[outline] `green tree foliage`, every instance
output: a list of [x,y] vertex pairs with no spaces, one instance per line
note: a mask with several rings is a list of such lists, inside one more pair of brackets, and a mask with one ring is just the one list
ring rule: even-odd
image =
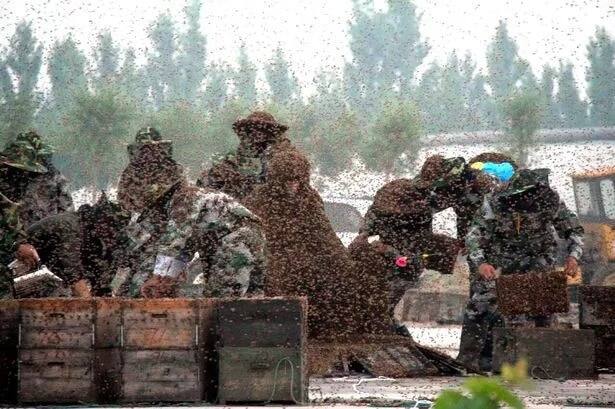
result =
[[127,97],[133,101],[142,109],[147,106],[148,96],[149,92],[144,68],[136,66],[136,55],[134,49],[129,48],[125,51],[123,62],[119,72],[119,85]]
[[300,88],[297,80],[281,48],[279,46],[275,51],[272,59],[265,68],[265,73],[271,96],[271,103],[278,105],[288,105],[300,97]]
[[95,50],[94,51],[94,59],[96,71],[92,82],[96,89],[97,88],[113,85],[117,79],[119,68],[120,49],[115,43],[110,32],[106,31],[98,35],[98,42]]
[[17,25],[16,29],[9,42],[9,46],[4,56],[0,56],[0,141],[6,142],[12,139],[20,132],[26,131],[32,126],[35,112],[40,102],[40,98],[36,91],[36,87],[42,60],[42,46],[35,37],[32,31],[31,24],[27,22],[22,22]]
[[521,70],[521,63],[518,54],[518,48],[516,42],[509,35],[507,26],[504,21],[500,21],[493,40],[489,45],[487,51],[488,82],[491,88],[493,96],[498,100],[502,100],[508,97],[514,90],[522,75]]
[[420,145],[421,124],[419,111],[415,104],[393,97],[382,99],[385,101],[361,149],[361,156],[366,165],[373,170],[382,171],[389,175],[398,170],[407,170],[413,167]]
[[596,29],[595,37],[591,38],[587,48],[589,63],[586,75],[588,86],[587,91],[590,104],[589,108],[591,124],[595,126],[606,126],[615,125],[615,43],[603,26]]
[[229,84],[233,77],[232,69],[226,63],[220,63],[218,64],[212,64],[209,68],[209,73],[203,101],[203,105],[206,111],[212,114],[221,110],[226,103],[229,97]]
[[76,95],[71,110],[68,115],[65,133],[53,143],[67,156],[63,170],[76,185],[96,186],[101,189],[106,189],[110,183],[115,182],[127,160],[126,150],[122,149],[132,138],[133,134],[139,125],[139,119],[135,112],[134,106],[128,98],[114,87],[105,87],[93,92],[85,91]]
[[554,88],[557,77],[557,73],[555,69],[549,65],[545,65],[543,68],[540,84],[540,89],[544,102],[544,112],[542,126],[548,128],[554,128],[560,125],[558,107],[555,99]]
[[257,92],[256,83],[257,69],[255,65],[251,62],[247,53],[246,44],[242,43],[239,49],[238,62],[238,68],[235,73],[234,80],[235,96],[245,103],[246,105],[251,107],[256,105],[257,101]]
[[346,95],[354,109],[359,111],[362,115],[371,114],[377,109],[380,98],[394,92],[406,98],[410,95],[412,78],[417,67],[421,64],[429,49],[426,43],[420,40],[419,21],[414,4],[407,0],[389,0],[386,12],[374,12],[372,2],[353,0],[353,20],[349,30],[352,59],[345,66]]
[[185,14],[188,25],[187,31],[181,36],[180,41],[181,49],[177,58],[177,66],[179,74],[178,84],[177,97],[182,100],[189,103],[195,103],[197,96],[206,74],[205,69],[206,47],[206,38],[200,31],[200,24],[201,0],[190,0],[185,10]]
[[557,110],[558,112],[559,126],[563,128],[585,127],[587,123],[587,107],[585,102],[581,100],[575,79],[573,73],[573,64],[560,62],[558,77],[558,91],[556,97]]
[[515,409],[524,409],[524,403],[498,380],[484,377],[469,378],[462,386],[462,391],[450,390],[445,390],[439,394],[434,404],[434,409],[498,409],[503,407],[507,407]]
[[329,176],[336,176],[350,167],[353,157],[357,152],[357,146],[361,141],[361,130],[354,115],[348,108],[342,96],[343,86],[341,79],[334,74],[322,73],[317,78],[317,92],[310,99],[301,116],[303,121],[299,129],[303,130],[302,135],[298,135],[302,148],[310,154],[313,161],[321,174]]
[[85,56],[79,48],[71,36],[62,41],[56,41],[51,50],[48,65],[48,73],[51,83],[51,90],[50,99],[55,106],[54,109],[61,111],[70,105],[75,93],[82,93],[86,91],[88,86],[86,75],[86,68],[87,60]]
[[511,153],[522,167],[527,166],[528,150],[535,142],[534,137],[535,132],[539,129],[542,118],[543,106],[543,101],[539,93],[529,90],[517,90],[503,103],[502,110],[506,125],[506,131],[510,138],[512,139],[510,143]]
[[159,109],[174,101],[177,96],[178,72],[176,61],[176,56],[177,46],[175,38],[176,35],[174,22],[168,14],[161,14],[149,28],[148,35],[152,42],[152,48],[147,58],[147,77],[149,80],[154,107]]

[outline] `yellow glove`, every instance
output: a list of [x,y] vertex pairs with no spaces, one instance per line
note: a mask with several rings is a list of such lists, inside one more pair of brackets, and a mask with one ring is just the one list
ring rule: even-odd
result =
[[484,163],[482,162],[475,162],[470,165],[470,167],[473,169],[478,170],[482,170],[484,167]]

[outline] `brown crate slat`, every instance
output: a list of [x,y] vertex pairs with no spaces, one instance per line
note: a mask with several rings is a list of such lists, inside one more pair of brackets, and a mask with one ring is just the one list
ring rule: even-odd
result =
[[559,379],[582,379],[595,378],[595,354],[594,350],[595,338],[593,331],[589,330],[542,328],[495,328],[494,333],[493,366],[495,370],[499,370],[504,363],[514,363],[523,358],[527,358],[530,369],[530,375],[540,378]]
[[119,348],[121,344],[122,310],[123,304],[121,299],[111,298],[97,298],[95,301],[95,348]]
[[498,309],[504,316],[511,316],[525,314],[537,316],[568,312],[569,305],[566,280],[562,272],[554,271],[555,272],[516,274],[502,275],[497,279],[496,284]]

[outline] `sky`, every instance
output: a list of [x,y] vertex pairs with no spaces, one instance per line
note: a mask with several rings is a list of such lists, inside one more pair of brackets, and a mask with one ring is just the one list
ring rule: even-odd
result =
[[[561,57],[575,64],[576,81],[583,83],[586,65],[586,45],[596,26],[605,26],[615,35],[615,0],[414,0],[421,17],[420,31],[432,46],[427,61],[445,61],[448,54],[455,49],[460,54],[471,53],[480,66],[485,65],[485,51],[500,19],[507,20],[510,32],[518,42],[520,55],[528,60],[538,74],[544,63],[556,64]],[[251,57],[260,67],[270,59],[276,47],[281,46],[287,55],[298,78],[307,89],[313,89],[313,79],[321,70],[340,71],[349,55],[347,32],[352,15],[352,2],[347,0],[204,0],[201,22],[203,32],[207,37],[208,62],[235,62],[240,42],[245,42]],[[159,13],[170,12],[182,26],[184,0],[0,0],[0,47],[6,46],[17,22],[23,19],[32,21],[36,36],[44,42],[47,51],[55,39],[63,39],[69,32],[89,52],[100,30],[109,30],[123,47],[132,46],[140,50],[142,60],[149,44],[146,29]],[[377,8],[385,7],[386,1],[376,0]]]

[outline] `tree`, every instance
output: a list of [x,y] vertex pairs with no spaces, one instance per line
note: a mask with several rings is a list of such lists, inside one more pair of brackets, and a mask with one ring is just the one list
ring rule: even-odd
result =
[[559,126],[565,128],[582,127],[587,125],[587,105],[580,99],[578,90],[573,73],[573,65],[569,63],[564,64],[560,61],[558,80],[558,91],[556,96],[557,110],[558,112]]
[[556,128],[559,124],[559,115],[554,93],[554,86],[557,75],[557,71],[547,64],[543,68],[540,84],[541,95],[544,101],[544,112],[542,126],[548,128]]
[[161,14],[149,28],[148,33],[152,43],[152,50],[147,57],[147,76],[150,82],[151,92],[154,104],[154,107],[158,109],[177,98],[178,72],[175,56],[176,51],[175,30],[175,25],[171,18],[168,14]]
[[317,78],[317,87],[315,95],[311,97],[302,117],[303,121],[300,130],[300,144],[310,155],[320,173],[329,176],[336,176],[349,167],[359,145],[361,141],[361,131],[354,115],[348,108],[343,98],[343,84],[340,78],[331,73],[321,73]]
[[271,94],[271,100],[273,104],[282,105],[286,105],[291,104],[292,100],[300,98],[300,88],[297,80],[281,48],[279,47],[275,50],[273,58],[265,68],[266,77]]
[[396,170],[407,170],[413,167],[419,149],[421,129],[419,111],[413,103],[403,101],[399,97],[385,98],[381,109],[366,141],[361,150],[361,156],[368,168],[384,172],[389,176]]
[[203,99],[204,106],[206,111],[213,115],[225,105],[229,96],[228,86],[233,74],[229,66],[224,63],[219,63],[217,64],[212,64],[208,70],[209,74],[204,96]]
[[40,101],[36,89],[39,74],[42,61],[42,47],[33,34],[30,22],[21,22],[17,26],[15,31],[9,42],[9,47],[4,58],[0,62],[0,136],[4,143],[12,139],[19,133],[26,131],[32,126],[35,112]]
[[511,154],[514,156],[521,167],[525,167],[528,162],[528,150],[535,142],[533,137],[535,133],[539,128],[541,122],[543,109],[541,96],[536,92],[529,90],[517,90],[503,103],[503,114],[506,121],[506,130],[508,134],[512,139],[510,143]]
[[105,87],[113,84],[117,79],[119,68],[119,62],[120,50],[113,40],[111,33],[107,31],[98,35],[98,43],[94,52],[94,58],[96,70],[94,86],[96,88]]
[[251,107],[256,105],[257,101],[257,93],[256,84],[257,68],[250,60],[247,52],[245,43],[242,43],[239,50],[238,63],[238,68],[235,74],[234,81],[235,95],[247,105]]
[[63,171],[70,176],[72,180],[86,186],[95,186],[100,189],[106,189],[110,183],[117,178],[126,161],[127,155],[125,150],[109,148],[122,146],[128,143],[137,126],[138,117],[130,100],[114,87],[105,87],[93,92],[86,91],[75,95],[75,100],[67,121],[66,134],[58,148],[68,155],[67,166]]
[[420,40],[419,21],[414,4],[407,0],[389,0],[386,12],[374,12],[371,2],[353,0],[353,18],[349,31],[352,58],[345,66],[346,95],[351,105],[363,115],[372,114],[378,107],[378,101],[382,96],[394,93],[409,98],[412,78],[416,69],[421,63],[428,51],[428,45]]
[[180,75],[177,93],[178,98],[189,103],[195,103],[198,93],[205,78],[206,39],[200,31],[200,22],[201,0],[191,0],[185,10],[185,14],[188,25],[188,31],[180,37],[180,43],[181,49],[177,59],[177,66]]
[[522,73],[521,61],[517,53],[518,49],[516,42],[509,36],[507,26],[505,22],[501,20],[498,25],[494,39],[489,45],[487,52],[488,81],[492,94],[497,104],[502,104],[506,98],[510,96],[516,88],[519,80],[521,79]]
[[587,48],[589,63],[586,75],[588,85],[587,90],[590,105],[589,107],[591,124],[595,126],[607,126],[615,124],[615,43],[611,38],[604,27],[596,28],[595,38],[591,38]]
[[50,78],[51,86],[51,100],[57,111],[62,111],[70,105],[75,93],[82,93],[87,90],[86,65],[87,61],[85,56],[77,46],[71,36],[70,36],[61,42],[56,41],[50,52],[48,67],[48,74]]
[[126,96],[133,101],[142,107],[147,105],[149,95],[149,91],[145,73],[143,68],[136,67],[136,55],[133,48],[128,48],[125,53],[123,63],[120,69],[118,77],[120,86]]

